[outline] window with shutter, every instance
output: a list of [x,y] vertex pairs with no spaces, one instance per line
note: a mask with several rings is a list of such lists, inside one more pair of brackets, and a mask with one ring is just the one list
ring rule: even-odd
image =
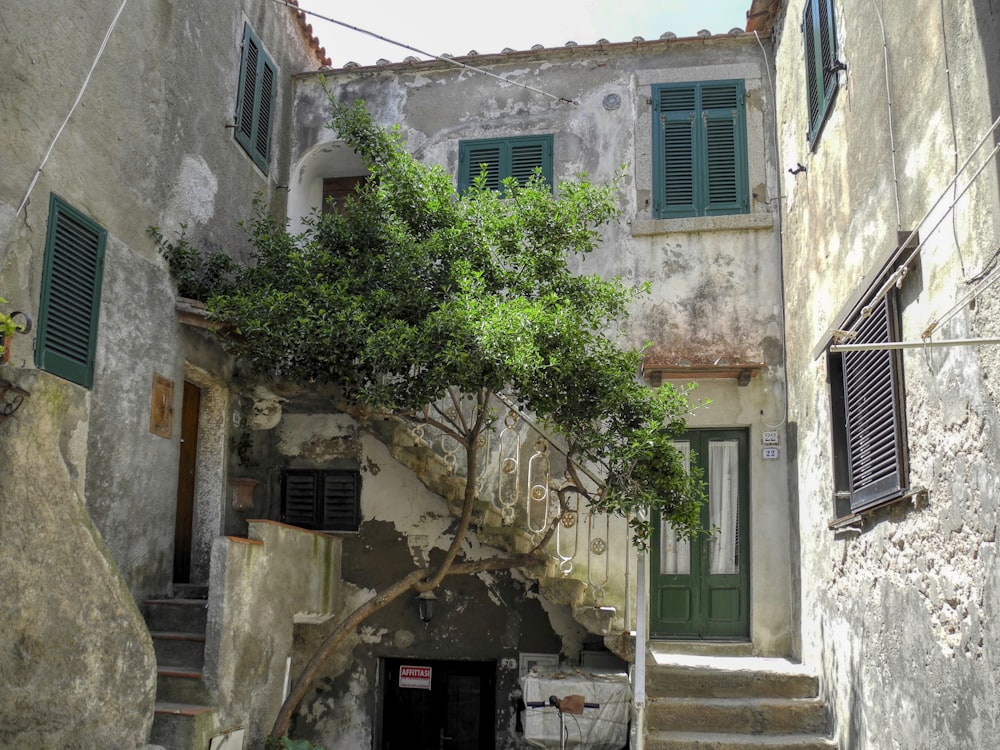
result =
[[486,188],[493,190],[501,189],[503,180],[511,176],[522,186],[539,168],[546,182],[551,186],[553,182],[553,135],[543,135],[467,141],[459,142],[459,165],[458,186],[460,191],[466,191],[485,168],[486,175]]
[[106,232],[101,226],[53,194],[50,203],[39,315],[39,323],[35,362],[39,368],[86,387],[92,387],[100,302]]
[[690,84],[661,84],[653,87],[653,179],[654,217],[659,219],[749,213],[749,202],[744,83],[740,81],[716,81]]
[[[866,351],[849,351],[830,355],[829,367],[831,393],[835,480],[838,496],[850,502],[837,510],[839,515],[863,511],[898,498],[907,491],[908,471],[902,362],[900,350],[883,349]],[[849,326],[858,336],[850,343],[883,343],[900,340],[900,325],[895,292],[872,305],[869,317],[857,317]]]
[[277,69],[273,61],[264,50],[259,39],[247,23],[244,30],[237,103],[235,138],[262,171],[267,173],[269,161],[272,114],[276,92]]
[[809,121],[807,140],[814,147],[832,104],[838,85],[838,59],[834,21],[833,0],[807,0],[801,29],[804,37],[807,98]]
[[323,198],[321,210],[324,213],[343,213],[343,201],[349,196],[355,193],[359,185],[365,184],[369,178],[368,174],[351,176],[324,178],[323,183]]
[[287,524],[320,531],[357,531],[360,524],[360,500],[361,478],[359,472],[351,470],[318,470],[290,469],[282,473],[282,499],[281,520]]

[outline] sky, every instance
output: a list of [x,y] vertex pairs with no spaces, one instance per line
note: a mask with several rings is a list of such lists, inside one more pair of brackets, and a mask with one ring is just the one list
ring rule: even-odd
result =
[[[371,0],[349,3],[338,0],[299,0],[300,7],[435,55],[446,53],[459,57],[474,49],[481,54],[495,53],[507,48],[527,50],[537,43],[547,47],[562,47],[569,41],[590,45],[603,37],[611,42],[627,42],[638,36],[651,41],[669,30],[680,37],[696,35],[703,28],[722,35],[735,27],[746,28],[746,12],[753,0],[505,0],[487,3],[477,0]],[[411,55],[426,60],[413,51],[386,43],[364,34],[307,16],[335,68],[351,61],[370,66],[382,57],[396,63]]]

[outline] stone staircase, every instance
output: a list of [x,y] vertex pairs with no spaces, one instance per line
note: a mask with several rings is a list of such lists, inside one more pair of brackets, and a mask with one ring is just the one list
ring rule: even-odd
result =
[[645,749],[653,750],[836,750],[837,745],[830,737],[830,718],[825,705],[818,695],[818,678],[787,659],[752,657],[749,644],[730,644],[651,642],[647,654],[647,700],[645,712]]
[[214,709],[210,706],[203,678],[207,621],[207,587],[186,587],[177,598],[152,599],[144,601],[142,610],[152,637],[157,660],[157,690],[153,725],[149,743],[167,750],[190,750],[194,747],[207,747],[212,727]]

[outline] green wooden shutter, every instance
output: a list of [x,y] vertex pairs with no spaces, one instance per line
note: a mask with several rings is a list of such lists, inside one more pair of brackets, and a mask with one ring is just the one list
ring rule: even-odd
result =
[[459,142],[459,165],[458,186],[460,191],[466,191],[479,175],[485,164],[487,172],[486,187],[492,190],[501,190],[503,180],[513,176],[522,186],[534,174],[536,169],[541,169],[542,176],[549,185],[553,185],[553,135],[521,136],[502,139],[488,139]]
[[805,44],[806,84],[807,104],[809,116],[808,142],[814,145],[822,128],[836,92],[838,83],[838,78],[835,66],[837,59],[837,51],[833,7],[833,0],[809,0],[806,6],[801,27]]
[[552,150],[553,140],[552,135],[547,136],[514,138],[509,140],[510,165],[508,174],[513,177],[523,186],[538,168],[547,183],[551,186],[553,182],[553,163]]
[[722,85],[701,86],[701,109],[705,133],[704,156],[705,160],[704,211],[705,215],[716,215],[746,212],[749,208],[748,202],[745,109],[742,83],[729,83]]
[[106,230],[53,194],[50,200],[45,260],[41,294],[38,339],[36,343],[36,366],[87,388],[92,386],[100,304]]
[[[898,350],[844,352],[842,358],[844,399],[846,418],[847,447],[851,488],[851,511],[859,511],[899,496],[907,482],[907,464],[902,377],[902,357]],[[889,294],[875,306],[870,316],[853,323],[857,333],[856,343],[881,343],[899,340],[898,319],[894,294]]]
[[247,23],[244,29],[237,107],[235,138],[263,172],[268,172],[270,143],[277,71],[276,66],[264,50],[259,39]]
[[655,218],[665,218],[742,213],[749,211],[747,169],[745,104],[742,80],[701,84],[669,84],[653,87],[654,136],[653,141],[653,209]]
[[654,196],[654,210],[658,218],[695,215],[697,211],[695,191],[696,178],[695,170],[697,99],[696,86],[680,87],[662,87],[658,89],[654,101],[654,115],[659,123],[658,137],[654,138],[654,179],[659,189]]
[[478,142],[460,142],[460,164],[459,187],[460,191],[466,191],[480,174],[485,164],[486,174],[486,188],[497,191],[500,187],[501,174],[502,144],[498,141],[482,141]]

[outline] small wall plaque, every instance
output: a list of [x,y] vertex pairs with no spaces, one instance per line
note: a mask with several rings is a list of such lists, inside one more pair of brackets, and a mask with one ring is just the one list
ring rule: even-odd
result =
[[150,432],[165,438],[170,438],[172,433],[174,390],[174,381],[155,373],[153,377],[150,418]]

